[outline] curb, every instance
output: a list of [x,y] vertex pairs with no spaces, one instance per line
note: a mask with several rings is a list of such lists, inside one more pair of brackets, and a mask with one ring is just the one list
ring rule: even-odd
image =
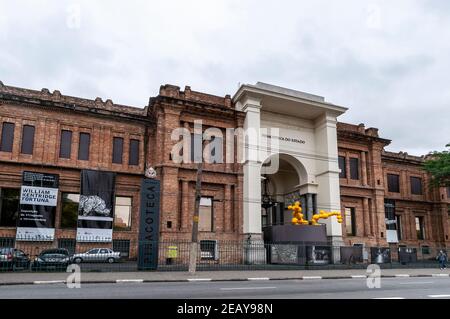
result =
[[[237,281],[270,281],[293,280],[300,280],[311,281],[333,279],[365,279],[369,277],[366,275],[346,275],[344,276],[311,276],[289,277],[260,277],[238,278],[197,278],[175,279],[125,279],[103,280],[91,280],[81,281],[80,284],[121,284],[134,283],[138,284],[143,283],[151,283],[188,282],[195,283],[214,282]],[[45,285],[66,284],[67,280],[40,280],[38,281],[29,281],[7,282],[0,282],[0,286],[29,285]],[[392,275],[381,275],[380,278],[398,278],[396,279],[407,278],[429,277],[438,278],[449,278],[450,274],[418,274],[414,275],[408,274],[394,274]]]

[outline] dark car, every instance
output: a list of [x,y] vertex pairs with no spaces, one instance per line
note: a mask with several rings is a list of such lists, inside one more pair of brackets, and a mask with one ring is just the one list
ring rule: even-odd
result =
[[28,269],[30,264],[30,257],[21,250],[14,248],[0,248],[0,270],[15,270],[20,268],[24,269]]
[[32,270],[36,271],[37,270],[47,270],[51,269],[62,270],[66,270],[70,262],[70,258],[68,250],[59,248],[60,249],[48,249],[41,252],[34,260],[32,266]]

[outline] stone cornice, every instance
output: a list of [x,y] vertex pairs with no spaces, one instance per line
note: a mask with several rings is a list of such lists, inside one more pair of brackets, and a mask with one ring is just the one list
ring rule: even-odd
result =
[[406,152],[402,152],[394,153],[396,152],[383,151],[382,154],[382,160],[385,161],[392,161],[396,162],[405,163],[416,165],[422,165],[425,161],[425,156],[416,156],[410,155]]
[[3,85],[0,81],[0,104],[8,104],[20,105],[28,107],[38,107],[50,109],[80,113],[90,113],[94,115],[118,119],[123,121],[123,119],[142,122],[153,122],[153,119],[147,116],[147,108],[138,108],[119,104],[115,104],[109,99],[105,101],[98,97],[94,100],[87,99],[63,95],[57,89],[52,93],[47,89],[44,88],[40,91],[32,90]]
[[153,114],[157,111],[156,107],[160,107],[166,109],[169,104],[171,108],[172,107],[179,107],[183,108],[180,113],[187,113],[198,116],[200,118],[207,116],[211,118],[224,119],[229,119],[234,120],[240,117],[245,118],[245,113],[244,115],[240,115],[242,112],[231,109],[220,109],[213,105],[204,105],[201,103],[193,103],[186,101],[171,98],[161,97],[157,97],[152,101],[152,105],[150,106],[151,114]]
[[338,129],[337,132],[338,140],[346,141],[350,140],[366,142],[370,141],[382,143],[385,147],[391,143],[391,140],[386,139],[374,136],[367,135],[356,132],[344,131]]

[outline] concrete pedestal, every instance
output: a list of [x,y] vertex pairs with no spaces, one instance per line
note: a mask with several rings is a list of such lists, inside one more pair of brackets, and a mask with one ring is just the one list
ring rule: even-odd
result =
[[267,252],[263,238],[261,234],[247,234],[246,239],[244,244],[243,255],[244,263],[249,265],[254,264],[267,264]]
[[329,236],[328,240],[330,244],[332,247],[332,260],[334,264],[339,263],[341,262],[340,249],[341,246],[344,246],[344,241],[343,241],[341,236]]

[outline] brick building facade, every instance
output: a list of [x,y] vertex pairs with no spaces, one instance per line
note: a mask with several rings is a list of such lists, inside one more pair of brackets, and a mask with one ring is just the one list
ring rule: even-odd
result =
[[[194,141],[194,121],[202,119],[202,133],[209,128],[216,128],[222,133],[220,139],[221,150],[214,150],[224,155],[229,144],[237,154],[237,143],[228,140],[225,131],[231,128],[243,128],[246,114],[235,109],[230,96],[220,97],[193,91],[187,86],[183,91],[178,87],[170,85],[161,86],[158,97],[150,98],[148,106],[141,108],[121,105],[100,99],[90,100],[62,95],[59,91],[50,92],[46,89],[37,91],[6,86],[0,82],[0,135],[2,139],[0,147],[0,238],[15,238],[17,212],[10,209],[17,204],[23,170],[60,174],[60,185],[55,222],[56,240],[46,245],[63,247],[75,243],[76,225],[73,221],[77,197],[80,190],[80,170],[87,169],[116,172],[116,218],[114,224],[113,243],[127,247],[129,256],[135,257],[139,224],[140,183],[147,167],[154,167],[161,184],[160,236],[162,240],[190,240],[191,232],[197,167],[196,163],[174,163],[172,149],[178,140],[172,136],[175,128],[184,128]],[[387,152],[383,148],[391,142],[379,137],[377,129],[342,123],[337,123],[340,176],[341,210],[344,216],[343,231],[344,243],[348,245],[387,246],[386,205],[394,204],[400,245],[434,247],[448,246],[450,195],[446,189],[432,189],[428,188],[429,176],[420,168],[425,158]],[[243,240],[243,165],[236,163],[206,163],[203,168],[200,234],[200,239]],[[77,250],[83,250],[87,244],[77,244]],[[183,151],[183,158],[196,156]]]
[[[177,164],[172,161],[171,149],[178,141],[170,139],[175,129],[181,127],[193,132],[194,120],[202,119],[203,130],[213,127],[222,130],[224,135],[227,128],[243,127],[244,115],[232,108],[230,96],[219,97],[193,91],[188,87],[182,92],[179,87],[168,85],[162,87],[158,96],[150,99],[149,107],[139,108],[115,104],[110,100],[104,102],[99,98],[91,100],[61,95],[59,91],[50,92],[46,89],[38,91],[12,87],[0,84],[0,134],[2,141],[0,148],[0,187],[3,209],[0,216],[0,239],[15,239],[19,197],[23,171],[31,171],[58,174],[60,179],[59,195],[55,219],[55,242],[39,243],[39,249],[49,246],[65,247],[75,245],[76,229],[76,204],[80,190],[80,169],[88,169],[116,172],[116,218],[114,222],[113,245],[126,250],[131,257],[136,256],[138,230],[141,180],[147,167],[154,167],[161,182],[161,210],[160,229],[161,239],[189,240],[191,235],[197,163]],[[242,169],[240,164],[212,164],[204,164],[202,192],[206,205],[202,205],[203,215],[211,214],[209,221],[202,223],[199,237],[225,240],[238,239],[241,232],[241,203],[238,199],[242,196]],[[76,251],[84,250],[90,245],[77,243]],[[113,149],[117,141],[120,147],[118,156]],[[226,141],[224,137],[221,153],[225,154]],[[31,145],[27,141],[30,128],[32,132]],[[130,144],[134,144],[134,155]]]
[[[195,202],[195,187],[197,176],[197,164],[193,161],[192,152],[183,152],[184,158],[183,163],[174,163],[172,156],[172,148],[177,143],[179,136],[175,136],[177,140],[172,139],[173,130],[177,128],[184,128],[192,141],[194,137],[194,121],[201,119],[203,133],[209,128],[214,128],[220,130],[222,137],[220,142],[221,150],[215,150],[225,156],[227,143],[225,130],[243,126],[244,115],[232,107],[230,96],[220,97],[193,91],[187,86],[183,92],[179,87],[167,85],[161,87],[159,96],[150,99],[150,112],[157,120],[157,132],[156,143],[158,150],[155,154],[154,165],[160,177],[162,193],[161,202],[161,238],[166,239],[190,240],[191,236],[193,214]],[[238,199],[242,198],[242,165],[235,163],[205,163],[203,167],[202,185],[201,220],[199,234],[199,239],[238,240],[242,231],[242,202]],[[232,144],[236,154],[237,142]],[[207,141],[201,143],[207,145]]]
[[[6,202],[15,203],[17,209],[23,170],[58,174],[60,181],[58,203],[56,210],[55,225],[57,242],[48,245],[70,245],[75,244],[68,239],[75,238],[76,230],[76,212],[70,205],[77,202],[80,189],[80,169],[89,169],[116,172],[116,200],[124,206],[120,208],[125,220],[116,222],[115,228],[121,231],[114,231],[114,240],[135,240],[138,231],[139,197],[141,178],[144,171],[146,154],[151,151],[146,150],[146,134],[152,137],[153,120],[145,115],[148,110],[114,104],[111,100],[103,101],[98,97],[95,101],[61,95],[59,91],[49,92],[46,88],[39,91],[28,90],[0,85],[0,121],[2,125],[2,144],[0,148],[0,185],[3,209],[0,221],[0,237],[15,238],[17,211],[5,212]],[[113,139],[121,142],[120,160],[112,160]],[[32,144],[26,147],[25,134],[32,127]],[[130,160],[130,142],[137,146],[134,162]],[[12,128],[12,136],[4,132],[6,127]],[[130,244],[130,253],[134,254],[134,245]],[[12,142],[12,147],[8,148],[8,140]],[[58,242],[59,237],[67,242]]]
[[385,151],[384,147],[390,144],[390,140],[379,138],[378,129],[372,128],[366,129],[363,124],[357,125],[338,123],[338,144],[339,152],[341,200],[341,210],[344,216],[343,233],[346,244],[363,244],[367,246],[388,246],[386,219],[390,208],[394,207],[392,222],[397,232],[398,246],[417,247],[422,247],[426,249],[430,247],[447,247],[449,243],[449,237],[448,218],[450,210],[450,193],[444,188],[430,188],[429,183],[430,177],[422,168],[425,157],[412,156],[402,152],[394,153]]

